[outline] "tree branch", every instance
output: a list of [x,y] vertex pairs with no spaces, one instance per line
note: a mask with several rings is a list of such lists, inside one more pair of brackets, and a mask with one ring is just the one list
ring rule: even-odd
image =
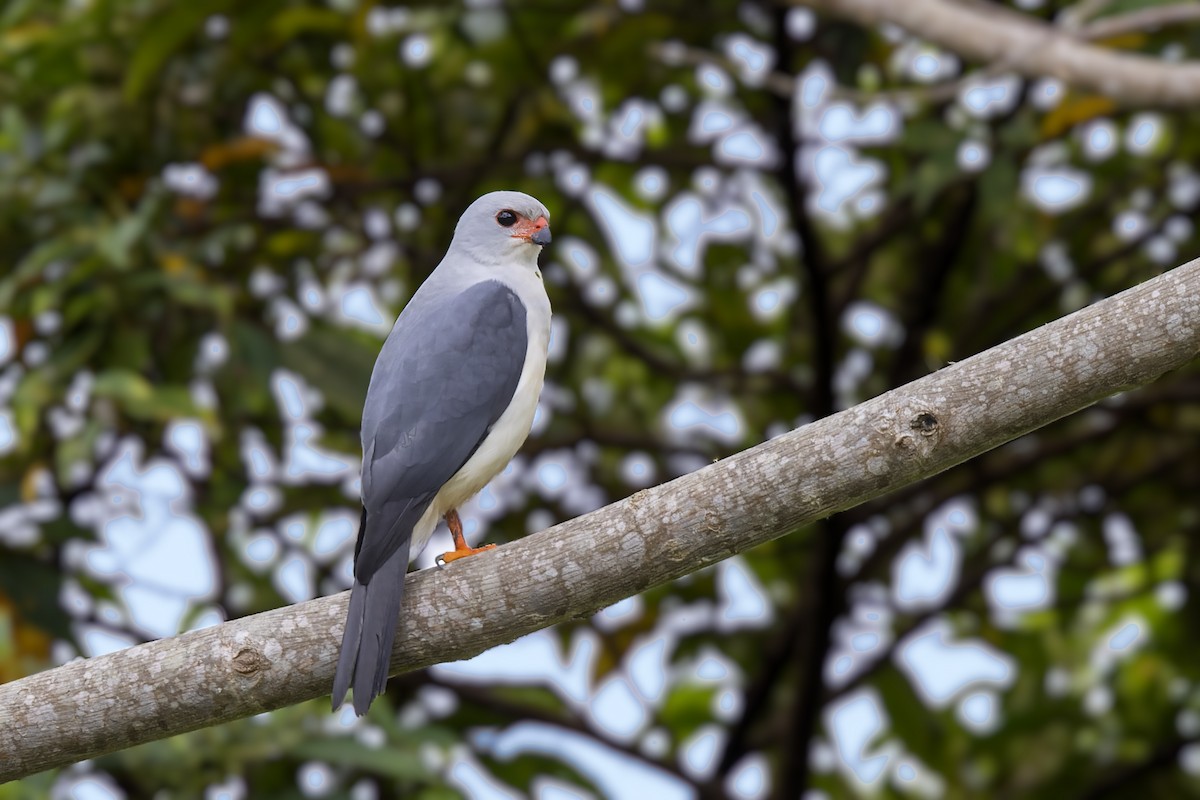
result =
[[995,5],[959,3],[946,0],[791,0],[794,4],[803,5],[866,25],[892,22],[924,40],[938,44],[966,58],[1003,67],[1026,77],[1052,77],[1078,88],[1102,94],[1125,106],[1192,107],[1200,100],[1200,63],[1171,63],[1149,56],[1119,53],[1080,41],[1075,36],[1027,16]]
[[1105,39],[1135,33],[1154,30],[1173,25],[1188,24],[1200,22],[1200,5],[1193,2],[1153,6],[1100,19],[1083,26],[1078,34],[1086,39],[1092,40]]
[[[1200,259],[919,380],[655,488],[478,557],[409,575],[403,619],[392,661],[392,674],[468,657],[553,624],[592,613],[630,595],[677,578],[874,497],[935,474],[1118,391],[1136,387],[1189,362],[1200,349]],[[71,664],[0,686],[0,782],[152,740],[256,714],[328,693],[348,600],[344,592]]]

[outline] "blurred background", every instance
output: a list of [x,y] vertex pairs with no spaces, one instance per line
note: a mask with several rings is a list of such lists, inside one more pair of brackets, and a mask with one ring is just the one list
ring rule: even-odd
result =
[[[359,417],[370,368],[396,313],[441,257],[460,211],[481,192],[506,187],[537,195],[553,212],[554,243],[541,256],[555,315],[548,378],[531,438],[514,463],[463,511],[468,538],[502,543],[606,504],[900,385],[1189,260],[1197,250],[1199,120],[1194,112],[1119,109],[1109,98],[967,62],[895,28],[866,29],[774,0],[407,3],[193,0],[11,0],[0,5],[0,680],[347,588],[358,515]],[[364,719],[329,713],[326,699],[144,746],[0,788],[0,798],[504,798],[1175,797],[1200,794],[1200,645],[1197,638],[1200,371],[1194,366],[1057,423],[962,466],[601,612],[464,661],[397,678]],[[1173,61],[1200,55],[1200,26],[1128,31],[1104,45]],[[1014,10],[1049,21],[1122,18],[1159,2],[1017,0]],[[443,528],[418,566],[450,545]]]

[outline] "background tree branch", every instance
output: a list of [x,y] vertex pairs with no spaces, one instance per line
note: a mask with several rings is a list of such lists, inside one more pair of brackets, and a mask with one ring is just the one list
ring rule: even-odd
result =
[[[1190,361],[1200,349],[1200,259],[898,389],[774,439],[698,471],[445,570],[426,570],[409,576],[403,630],[393,653],[392,674],[467,657],[553,624],[592,613],[630,595],[680,577],[861,502],[939,472],[1118,391],[1134,388]],[[137,744],[323,696],[329,689],[347,598],[341,593],[67,665],[1,686],[0,782]]]
[[1087,24],[1080,28],[1079,32],[1082,37],[1091,40],[1103,39],[1167,27],[1172,25],[1193,24],[1200,22],[1200,6],[1195,3],[1179,3],[1170,5],[1154,6],[1103,18]]
[[946,0],[907,0],[901,3],[890,0],[793,0],[797,3],[868,26],[887,22],[902,27],[922,39],[944,47],[966,58],[1007,69],[1027,77],[1057,78],[1074,87],[1101,94],[1124,106],[1188,107],[1200,102],[1200,63],[1170,63],[1154,57],[1120,53],[1081,41],[1069,32],[1059,30],[1029,16],[994,5],[957,3]]

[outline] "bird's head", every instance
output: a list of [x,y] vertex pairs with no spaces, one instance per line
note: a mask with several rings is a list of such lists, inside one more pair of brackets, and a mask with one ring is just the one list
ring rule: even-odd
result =
[[463,250],[478,262],[484,264],[497,264],[515,261],[536,267],[537,258],[542,246],[550,243],[549,213],[541,202],[529,195],[513,191],[498,191],[483,195],[471,204],[462,215],[456,227],[451,248]]

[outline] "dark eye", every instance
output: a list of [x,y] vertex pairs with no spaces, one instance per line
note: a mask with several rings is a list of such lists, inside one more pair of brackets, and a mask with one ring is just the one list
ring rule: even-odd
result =
[[516,213],[511,210],[506,209],[499,212],[496,217],[498,224],[504,227],[510,227],[516,223],[517,219]]

